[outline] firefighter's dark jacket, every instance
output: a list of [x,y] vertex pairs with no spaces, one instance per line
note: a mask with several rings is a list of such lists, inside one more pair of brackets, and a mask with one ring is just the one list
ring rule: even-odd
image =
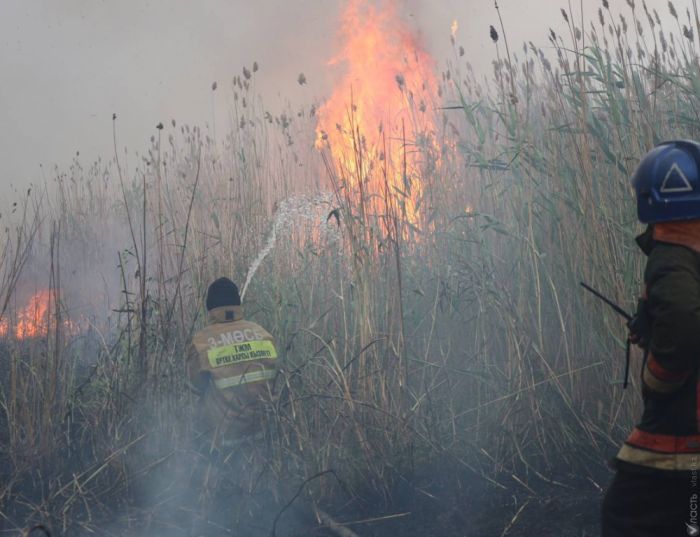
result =
[[645,274],[645,291],[651,323],[651,338],[642,373],[643,416],[618,453],[617,458],[624,466],[635,469],[674,472],[695,470],[700,463],[700,394],[698,374],[700,359],[700,221],[655,224],[636,240],[648,258]]

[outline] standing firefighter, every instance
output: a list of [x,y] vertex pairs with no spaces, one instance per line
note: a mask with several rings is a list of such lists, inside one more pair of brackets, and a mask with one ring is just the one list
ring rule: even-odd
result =
[[262,402],[270,398],[272,382],[277,373],[277,352],[271,335],[259,325],[244,319],[239,293],[235,284],[227,278],[219,278],[210,285],[207,293],[206,306],[208,313],[208,325],[194,335],[188,358],[187,368],[191,386],[200,397],[199,427],[212,441],[212,445],[220,447],[254,436],[260,430],[261,410]]
[[602,511],[602,537],[667,537],[698,534],[698,494],[697,471],[700,464],[700,395],[698,369],[700,362],[700,144],[692,141],[674,141],[660,144],[644,157],[632,180],[636,192],[640,222],[649,224],[647,231],[636,240],[648,259],[644,277],[645,291],[637,316],[647,316],[650,328],[647,334],[631,334],[631,338],[645,350],[645,357],[642,374],[643,416],[616,456],[617,472],[605,496]]

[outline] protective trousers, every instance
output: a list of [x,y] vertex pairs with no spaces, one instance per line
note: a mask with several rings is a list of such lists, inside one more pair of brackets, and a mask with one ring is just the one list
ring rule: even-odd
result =
[[602,506],[602,537],[679,537],[700,535],[698,528],[698,491],[697,476],[685,472],[677,477],[670,477],[627,471],[619,469],[607,491]]

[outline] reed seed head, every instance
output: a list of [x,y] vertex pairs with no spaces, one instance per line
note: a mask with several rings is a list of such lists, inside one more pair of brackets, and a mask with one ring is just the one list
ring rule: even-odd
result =
[[675,18],[678,19],[678,17],[674,4],[669,0],[668,5],[670,14]]
[[683,34],[685,38],[692,42],[694,37],[694,34],[692,29],[685,25],[683,25]]

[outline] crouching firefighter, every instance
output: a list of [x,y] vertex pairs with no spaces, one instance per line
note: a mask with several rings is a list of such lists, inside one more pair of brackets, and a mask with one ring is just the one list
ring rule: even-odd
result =
[[212,445],[219,448],[254,436],[260,431],[263,402],[271,400],[273,381],[277,374],[277,353],[272,336],[258,324],[244,319],[239,293],[235,284],[227,278],[219,278],[209,286],[206,299],[206,307],[208,314],[208,325],[194,335],[187,360],[188,375],[191,387],[199,397],[198,429],[210,440]]
[[648,318],[648,334],[630,334],[632,340],[643,348],[645,357],[641,378],[643,405],[643,416],[622,446],[615,459],[616,473],[606,493],[602,508],[602,537],[667,537],[699,534],[698,505],[700,494],[696,473],[700,464],[700,396],[698,370],[700,359],[700,144],[692,141],[673,141],[660,144],[644,157],[632,179],[637,201],[639,221],[648,225],[647,231],[637,238],[637,243],[648,258],[644,276],[645,289],[638,314]]

